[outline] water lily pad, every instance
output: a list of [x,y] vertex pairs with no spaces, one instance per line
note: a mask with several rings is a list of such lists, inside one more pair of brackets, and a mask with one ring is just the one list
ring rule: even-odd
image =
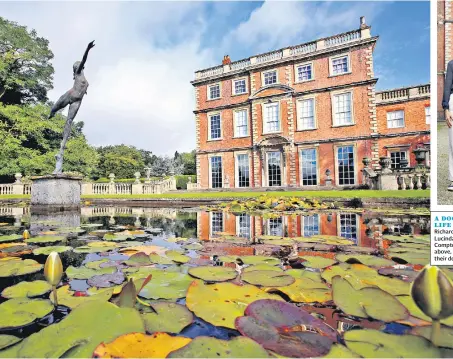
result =
[[140,252],[133,254],[128,260],[124,261],[124,263],[130,266],[143,266],[150,265],[151,263],[149,255],[143,252]]
[[272,358],[269,354],[262,346],[250,339],[245,337],[236,337],[228,341],[209,337],[200,336],[191,341],[189,344],[178,350],[171,352],[168,356],[168,358],[238,358]]
[[4,330],[5,329],[18,328],[34,322],[36,320],[44,317],[53,311],[54,307],[52,303],[48,300],[40,299],[14,298],[0,304],[0,329]]
[[248,304],[259,299],[270,299],[283,300],[281,297],[267,293],[251,285],[246,285],[240,286],[230,283],[217,283],[208,285],[200,281],[194,281],[190,286],[187,292],[186,301],[187,307],[199,317],[214,325],[235,329],[234,321],[237,317],[242,316]]
[[169,250],[165,252],[165,254],[168,258],[177,263],[187,263],[190,259],[191,258],[185,255],[180,252],[173,250]]
[[153,253],[149,255],[149,259],[151,263],[162,265],[172,265],[176,263],[172,261],[172,260],[164,256],[154,253]]
[[245,263],[243,264],[253,265],[262,264],[277,265],[281,263],[280,259],[271,257],[249,255],[251,256],[240,256],[240,259]]
[[84,266],[91,269],[100,269],[102,264],[110,262],[110,260],[105,258],[102,259],[85,263]]
[[43,265],[33,260],[29,259],[23,260],[14,260],[13,262],[9,261],[4,261],[0,262],[0,278],[17,276],[22,275],[28,274],[35,273],[39,271],[43,268]]
[[[112,297],[113,293],[113,288],[104,289],[93,291],[91,287],[86,296],[75,296],[76,292],[70,290],[68,284],[57,289],[57,293],[58,303],[73,309],[84,303],[88,302],[97,301],[101,301],[107,302]],[[52,302],[54,301],[53,295],[49,295]]]
[[430,239],[428,235],[428,237],[418,236],[407,236],[401,235],[403,236],[395,235],[384,235],[383,238],[392,241],[392,242],[415,243],[425,244],[430,242]]
[[347,331],[344,336],[345,341],[348,348],[359,355],[365,358],[440,358],[441,354],[438,348],[434,347],[429,341],[422,337],[411,335],[395,335],[384,333],[380,331],[371,329],[365,329],[363,330],[355,330]]
[[332,297],[337,307],[347,314],[359,317],[367,318],[369,317],[386,322],[391,322],[406,319],[409,315],[408,310],[392,295],[376,287],[366,287],[356,291],[351,284],[345,279],[339,276],[335,276],[332,280]]
[[360,356],[341,344],[335,343],[334,343],[331,348],[328,354],[322,357],[325,358],[336,358],[334,359],[343,358],[360,358]]
[[33,254],[36,255],[48,255],[52,252],[62,253],[65,252],[72,251],[73,248],[70,246],[49,246],[45,247],[40,247],[33,250]]
[[[411,295],[400,295],[395,297],[397,299],[406,307],[412,316],[423,320],[427,322],[431,322],[433,320],[430,318],[422,312],[413,299]],[[441,320],[441,323],[453,327],[453,316],[449,317]]]
[[94,253],[107,252],[113,250],[117,248],[117,246],[115,243],[101,242],[92,242],[87,245],[78,247],[74,249],[75,254],[76,253]]
[[38,237],[34,237],[26,239],[25,240],[26,243],[36,244],[45,243],[50,243],[61,242],[66,241],[66,236],[36,236]]
[[37,280],[32,282],[21,282],[15,285],[6,288],[1,292],[1,296],[8,299],[15,298],[30,298],[39,296],[43,295],[51,290],[51,285],[45,281],[41,280]]
[[397,252],[388,250],[388,256],[392,258],[395,262],[402,263],[415,264],[422,265],[426,265],[430,263],[430,250],[416,252],[415,250],[406,252]]
[[320,283],[324,283],[322,279],[321,274],[320,272],[315,272],[307,270],[299,269],[290,269],[285,272],[285,273],[292,276],[297,279],[309,279]]
[[186,241],[190,238],[180,237],[173,237],[171,238],[167,238],[167,241],[173,243],[179,242],[182,241]]
[[20,240],[23,238],[21,235],[0,235],[0,243],[12,242]]
[[181,332],[182,330],[193,322],[193,314],[183,305],[165,302],[156,302],[151,304],[151,306],[155,312],[149,311],[142,314],[143,319],[145,323],[145,328],[148,333],[161,332],[174,333],[176,334]]
[[83,304],[76,308],[60,322],[51,325],[28,337],[18,344],[3,351],[1,355],[5,357],[40,358],[57,358],[61,357],[84,358],[91,357],[96,347],[101,343],[109,342],[121,335],[133,332],[144,333],[145,329],[139,313],[135,309],[127,308],[119,308],[112,303],[95,301]]
[[336,258],[338,261],[350,263],[361,263],[361,264],[373,267],[387,267],[395,265],[393,261],[383,258],[375,256],[363,254],[336,254]]
[[[10,335],[0,335],[0,350],[4,349],[17,343],[21,341],[23,339]],[[0,355],[1,357],[1,353],[0,351]]]
[[295,282],[295,278],[283,272],[263,270],[257,270],[243,273],[241,277],[242,280],[250,284],[262,286],[267,287],[281,287],[290,285]]
[[402,268],[395,268],[392,267],[388,268],[380,268],[377,272],[381,275],[392,277],[396,277],[403,280],[410,282],[412,282],[416,277],[419,273],[419,271],[417,271],[410,267]]
[[132,238],[132,236],[124,235],[119,235],[112,233],[107,233],[103,236],[103,240],[108,241],[112,241],[117,242],[126,241],[130,238]]
[[[245,311],[245,315],[236,319],[235,323],[237,328],[243,335],[252,339],[260,344],[265,348],[285,357],[318,357],[328,353],[333,343],[336,342],[337,332],[326,324],[321,320],[313,316],[308,312],[292,304],[284,302],[272,300],[258,300],[249,305]],[[309,332],[307,326],[311,329]]]
[[288,286],[280,287],[275,287],[265,288],[264,290],[269,293],[283,293],[290,298],[292,302],[309,303],[315,303],[313,302],[323,303],[332,300],[332,293],[330,288],[326,284],[321,281],[313,280],[307,277],[302,277],[300,278],[296,278],[294,283]]
[[160,254],[164,254],[167,249],[164,247],[152,245],[142,245],[138,246],[133,246],[121,249],[120,252],[125,254],[128,255],[132,255],[139,252],[143,252],[149,255],[152,253]]
[[256,264],[258,265],[253,265],[243,268],[243,270],[242,272],[244,273],[257,270],[266,270],[266,271],[270,270],[271,271],[282,272],[284,271],[280,268],[279,267],[267,264]]
[[330,266],[338,262],[334,260],[329,258],[325,258],[320,256],[301,256],[300,258],[304,259],[306,261],[302,262],[303,267],[304,266],[310,268],[322,269]]
[[105,224],[95,223],[87,223],[85,224],[81,224],[80,227],[83,228],[94,228],[103,227],[104,225]]
[[[453,348],[453,328],[445,326],[441,326],[440,332],[436,337],[436,344],[439,346],[449,348]],[[421,336],[429,340],[431,338],[432,328],[431,326],[424,326],[422,327],[416,327],[411,330],[410,334]]]
[[150,273],[152,276],[152,280],[140,291],[139,296],[148,299],[176,299],[185,297],[189,286],[193,279],[193,278],[186,274],[177,272],[170,272],[166,270],[162,270],[155,268],[150,268],[146,271],[131,274],[128,278],[133,278],[134,280],[147,277]]
[[229,280],[236,278],[237,274],[236,270],[233,268],[217,266],[202,266],[198,267],[190,268],[188,273],[192,276],[206,281],[213,282],[221,282]]
[[71,279],[88,279],[94,276],[106,274],[112,274],[116,272],[118,270],[114,267],[110,267],[95,269],[88,268],[84,266],[80,267],[76,267],[70,266],[66,269],[66,275]]
[[165,358],[172,351],[180,349],[192,341],[192,339],[183,337],[176,337],[168,335],[169,334],[159,332],[152,335],[148,335],[140,333],[131,333],[120,336],[111,342],[109,343],[101,343],[95,350],[92,357],[99,358]]
[[[87,280],[87,284],[93,287],[102,288],[107,288],[112,287],[116,285],[122,284],[125,280],[125,277],[123,273],[119,271],[117,271],[117,272],[109,274],[96,275]],[[110,267],[105,267],[108,268],[112,268]]]
[[347,239],[343,237],[330,235],[313,235],[315,236],[307,237],[295,237],[291,239],[302,242],[309,242],[326,244],[337,245],[354,245],[355,243],[351,240]]
[[199,250],[204,248],[202,244],[198,243],[189,243],[191,244],[187,244],[183,246],[184,249],[189,250]]
[[384,276],[378,274],[377,270],[371,268],[361,264],[348,264],[344,263],[342,264],[333,266],[326,269],[322,272],[322,278],[329,283],[331,283],[333,277],[339,275],[344,278],[357,290],[363,288],[376,286],[393,295],[405,295],[409,293],[410,284],[395,278],[391,278]]

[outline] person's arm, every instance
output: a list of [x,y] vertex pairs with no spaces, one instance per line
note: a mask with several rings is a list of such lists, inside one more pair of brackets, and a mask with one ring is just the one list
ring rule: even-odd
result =
[[449,103],[451,91],[453,83],[453,63],[451,60],[448,64],[447,68],[447,72],[444,84],[444,90],[443,95],[442,106],[444,110],[448,110],[449,108]]
[[93,41],[89,43],[85,52],[83,56],[83,58],[77,70],[77,74],[80,74],[83,69],[86,62],[89,51],[89,50],[95,46],[94,41],[93,39]]

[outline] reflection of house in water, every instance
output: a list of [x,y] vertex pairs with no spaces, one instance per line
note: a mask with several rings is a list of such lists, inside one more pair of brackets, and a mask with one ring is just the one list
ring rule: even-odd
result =
[[304,215],[285,215],[266,218],[244,214],[235,215],[227,212],[218,211],[216,212],[198,212],[197,219],[198,237],[203,240],[209,240],[225,234],[253,240],[258,236],[265,235],[288,237],[307,237],[319,235],[339,236],[350,239],[358,245],[368,247],[375,247],[374,239],[388,233],[397,234],[421,234],[429,227],[429,218],[417,216],[387,216],[380,214],[361,214],[349,212],[332,212],[308,213]]

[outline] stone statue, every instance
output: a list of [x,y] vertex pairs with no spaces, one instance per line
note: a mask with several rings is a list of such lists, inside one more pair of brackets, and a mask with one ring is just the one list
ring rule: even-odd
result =
[[60,97],[51,110],[49,117],[49,119],[55,116],[56,112],[69,105],[69,110],[64,130],[59,152],[56,156],[56,165],[54,174],[60,174],[62,171],[64,150],[71,131],[71,126],[81,104],[83,97],[87,92],[88,84],[83,72],[85,63],[87,59],[90,49],[95,46],[94,41],[93,41],[88,44],[81,62],[79,61],[75,62],[73,66],[73,75],[74,83],[73,87]]

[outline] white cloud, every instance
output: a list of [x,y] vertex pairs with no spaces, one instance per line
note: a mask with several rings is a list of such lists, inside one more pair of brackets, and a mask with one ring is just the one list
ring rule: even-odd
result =
[[[72,64],[81,58],[88,42],[94,39],[97,45],[90,53],[86,66],[86,76],[90,84],[77,118],[85,122],[85,132],[90,143],[97,145],[118,144],[123,143],[150,150],[157,154],[172,154],[175,150],[188,151],[195,148],[194,91],[190,82],[194,77],[194,71],[220,62],[223,55],[236,47],[245,48],[248,55],[313,39],[320,36],[357,28],[360,14],[374,14],[377,6],[351,2],[342,11],[334,10],[329,3],[291,2],[267,2],[252,12],[249,18],[230,31],[225,30],[225,37],[210,49],[201,48],[203,34],[213,29],[207,28],[207,17],[206,3],[196,2],[0,2],[1,16],[36,30],[39,35],[48,39],[55,56],[53,63],[55,68],[54,89],[48,95],[54,101],[72,86]],[[238,10],[227,6],[226,10]]]

